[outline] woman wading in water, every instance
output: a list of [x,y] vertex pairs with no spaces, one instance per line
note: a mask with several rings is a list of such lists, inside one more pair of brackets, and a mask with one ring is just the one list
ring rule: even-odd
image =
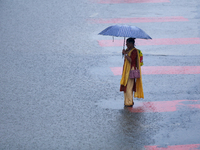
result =
[[[124,91],[124,105],[127,107],[131,107],[134,105],[133,98],[133,90],[134,92],[134,97],[140,98],[144,98],[142,82],[141,70],[139,54],[138,50],[135,47],[135,39],[133,38],[129,38],[126,40],[126,44],[127,48],[126,50],[123,49],[122,53],[124,56],[124,61],[122,77],[120,83],[120,91]],[[140,71],[140,78],[135,79],[134,77],[133,79],[129,78],[130,69],[131,70],[135,70],[137,67]]]

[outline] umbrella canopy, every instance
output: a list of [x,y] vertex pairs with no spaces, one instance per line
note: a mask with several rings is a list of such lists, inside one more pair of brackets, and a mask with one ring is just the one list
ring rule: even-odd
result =
[[112,25],[114,26],[110,26],[102,31],[103,32],[98,33],[101,35],[115,36],[118,37],[130,37],[134,38],[147,39],[153,39],[141,29],[135,26],[121,25]]

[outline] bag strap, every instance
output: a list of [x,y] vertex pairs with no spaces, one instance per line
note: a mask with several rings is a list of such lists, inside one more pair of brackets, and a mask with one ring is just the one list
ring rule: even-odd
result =
[[139,65],[138,60],[139,62],[138,58],[139,60],[139,54],[138,56],[139,52],[137,49],[137,69],[139,69]]

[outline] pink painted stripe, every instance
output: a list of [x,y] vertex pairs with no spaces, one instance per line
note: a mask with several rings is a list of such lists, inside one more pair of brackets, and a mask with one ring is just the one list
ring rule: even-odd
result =
[[[133,107],[129,107],[128,110],[133,113],[138,113],[149,112],[147,113],[154,112],[171,112],[178,111],[176,110],[182,106],[185,106],[190,108],[192,109],[197,108],[195,109],[200,109],[200,100],[174,100],[172,101],[162,101],[146,102],[137,102]],[[192,104],[187,104],[191,102],[194,104]],[[195,104],[193,103],[197,103]]]
[[157,3],[170,2],[169,0],[92,0],[95,2],[104,4],[108,4],[121,3]]
[[176,145],[165,147],[151,146],[144,146],[146,150],[195,150],[200,149],[200,144],[189,144],[187,145]]
[[[143,75],[164,74],[200,74],[200,66],[143,66],[141,67],[142,73]],[[115,76],[123,74],[122,73],[122,67],[111,67],[111,70]]]
[[140,18],[122,18],[106,19],[91,19],[90,21],[94,23],[99,23],[103,24],[108,23],[137,23],[152,22],[174,22],[185,21],[189,21],[188,19],[181,16],[174,16],[170,17],[156,17]]
[[[166,38],[162,39],[156,39],[148,40],[140,39],[136,39],[136,45],[139,46],[157,45],[181,45],[196,44],[200,44],[200,38]],[[114,43],[113,40],[98,40],[99,45],[102,47],[109,47],[122,46],[124,41],[125,40],[114,40]]]

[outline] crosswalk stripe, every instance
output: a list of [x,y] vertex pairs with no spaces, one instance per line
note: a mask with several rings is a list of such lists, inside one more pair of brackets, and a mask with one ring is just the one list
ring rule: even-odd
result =
[[[163,38],[148,40],[140,39],[136,39],[136,46],[141,46],[158,45],[183,45],[196,44],[200,44],[200,38],[196,38],[198,37],[194,38]],[[102,47],[113,47],[122,46],[124,41],[123,39],[118,40],[116,38],[113,43],[113,40],[98,40],[98,44]]]
[[146,18],[148,17],[134,18],[121,18],[105,19],[90,19],[89,21],[92,23],[104,24],[109,23],[140,23],[155,22],[174,22],[185,21],[189,21],[188,19],[181,16],[171,16],[169,17],[150,17]]
[[145,112],[149,113],[154,112],[173,112],[178,110],[181,109],[181,106],[185,106],[190,108],[193,109],[200,109],[200,100],[174,100],[172,101],[159,101],[143,102],[137,102],[133,107],[129,107],[128,110],[133,113],[141,113]]
[[[142,66],[141,68],[143,76],[144,75],[148,75],[165,74],[200,74],[200,66]],[[111,70],[115,76],[123,74],[122,73],[122,67],[110,67]]]
[[91,0],[91,1],[104,4],[109,4],[124,3],[157,3],[170,2],[169,0]]
[[200,144],[189,144],[187,145],[174,145],[165,147],[151,146],[145,146],[145,149],[148,150],[192,150],[199,149],[200,148]]

